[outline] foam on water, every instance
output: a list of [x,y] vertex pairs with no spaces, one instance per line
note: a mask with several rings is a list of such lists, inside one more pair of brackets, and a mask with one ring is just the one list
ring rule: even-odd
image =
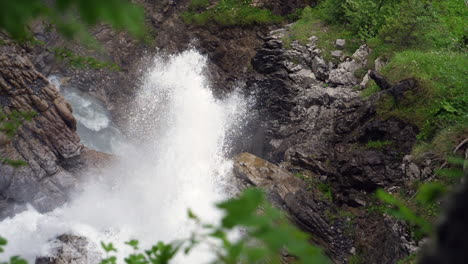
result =
[[[207,59],[193,49],[165,59],[157,57],[143,78],[141,88],[129,113],[131,120],[128,125],[132,141],[126,149],[120,162],[101,175],[91,175],[82,191],[75,193],[70,203],[47,214],[40,214],[32,208],[0,223],[0,234],[10,240],[5,255],[19,254],[33,261],[35,256],[45,254],[49,249],[48,241],[55,236],[64,233],[71,233],[88,237],[93,243],[94,247],[102,241],[113,241],[123,249],[122,242],[135,238],[139,239],[144,247],[161,240],[166,241],[189,237],[192,228],[187,219],[187,209],[192,208],[194,212],[207,221],[217,221],[221,215],[212,205],[217,201],[227,197],[225,186],[233,163],[225,157],[227,135],[240,128],[247,113],[247,101],[235,93],[223,100],[218,100],[213,97],[208,81],[204,73]],[[189,256],[180,258],[175,263],[207,263],[212,256],[201,249]],[[128,253],[121,250],[121,254]]]

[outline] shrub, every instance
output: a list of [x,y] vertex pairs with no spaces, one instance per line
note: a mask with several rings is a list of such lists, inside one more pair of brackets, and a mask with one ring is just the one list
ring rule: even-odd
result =
[[466,1],[450,0],[443,1],[433,1],[432,4],[434,7],[435,15],[437,18],[437,23],[433,30],[427,34],[428,38],[432,41],[435,47],[445,49],[466,51],[468,43],[468,20],[466,19],[468,16],[468,9],[466,6]]
[[387,17],[394,14],[395,10],[393,1],[379,1],[379,2],[372,0],[346,0],[344,5],[345,17],[352,32],[357,33],[359,38],[365,40],[373,37],[377,35],[379,31],[385,24]]
[[385,24],[381,25],[378,29],[379,30],[378,35],[384,42],[391,43],[400,46],[407,47],[423,43],[427,32],[435,25],[435,20],[434,11],[431,5],[427,1],[415,0],[404,0],[395,9],[396,12],[392,12],[385,20]]
[[318,8],[319,10],[319,17],[326,22],[332,24],[343,23],[347,22],[346,18],[345,17],[345,7],[346,1],[340,0],[325,0],[320,4]]

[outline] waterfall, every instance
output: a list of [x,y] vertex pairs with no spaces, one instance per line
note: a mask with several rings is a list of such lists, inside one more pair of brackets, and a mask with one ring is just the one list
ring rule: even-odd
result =
[[[221,216],[212,204],[229,196],[227,184],[230,174],[232,163],[225,154],[229,147],[229,135],[238,133],[244,123],[248,110],[247,100],[235,92],[222,100],[214,98],[205,71],[207,59],[194,50],[189,50],[179,54],[166,57],[156,57],[152,65],[145,69],[140,88],[132,106],[128,108],[129,121],[127,129],[130,133],[125,148],[119,151],[120,161],[98,175],[89,175],[87,180],[73,196],[69,203],[47,214],[40,214],[32,208],[0,223],[0,234],[8,239],[9,243],[5,251],[6,256],[21,255],[33,263],[35,256],[47,254],[50,249],[49,240],[62,233],[70,233],[87,237],[92,243],[92,247],[98,247],[101,241],[112,242],[120,249],[128,248],[122,243],[131,239],[139,239],[142,249],[161,240],[167,242],[176,239],[189,237],[192,228],[187,217],[187,209],[191,208],[194,212],[208,222],[216,222]],[[174,263],[208,263],[212,256],[208,251],[195,250],[193,255],[178,258]],[[125,255],[128,251],[119,250],[119,254]],[[85,125],[86,120],[77,120]]]

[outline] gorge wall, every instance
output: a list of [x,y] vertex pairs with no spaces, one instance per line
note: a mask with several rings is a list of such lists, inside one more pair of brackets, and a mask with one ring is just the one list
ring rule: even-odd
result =
[[[423,179],[431,176],[436,165],[429,159],[421,163],[415,163],[409,155],[416,140],[417,128],[398,119],[382,120],[376,117],[376,102],[383,94],[379,93],[368,99],[363,99],[354,87],[362,81],[352,74],[365,65],[370,49],[362,45],[350,58],[344,57],[334,63],[325,61],[314,37],[305,45],[294,42],[287,48],[281,37],[287,32],[288,27],[277,29],[273,26],[233,27],[186,25],[179,16],[187,9],[189,1],[137,1],[145,7],[148,23],[154,31],[152,35],[154,41],[147,44],[133,40],[127,33],[116,32],[105,26],[98,26],[93,33],[107,52],[89,51],[76,44],[66,42],[40,20],[32,26],[36,38],[44,42],[45,46],[28,46],[20,47],[15,44],[0,46],[0,102],[4,112],[19,111],[34,111],[39,114],[30,122],[26,122],[18,131],[18,135],[0,152],[0,156],[24,160],[29,164],[17,170],[5,165],[0,166],[0,218],[8,217],[24,209],[28,203],[41,212],[49,211],[68,201],[68,192],[79,184],[80,176],[85,169],[98,168],[113,158],[108,155],[91,150],[82,145],[76,131],[76,122],[70,106],[44,76],[55,74],[65,80],[63,86],[73,86],[101,100],[111,112],[115,121],[121,124],[127,123],[128,106],[133,99],[141,74],[139,70],[146,62],[145,56],[156,52],[169,54],[181,52],[192,46],[208,57],[208,70],[215,96],[222,98],[240,86],[246,96],[254,98],[255,119],[251,120],[242,136],[233,147],[234,172],[244,186],[259,186],[267,189],[273,202],[289,214],[292,221],[302,229],[312,234],[316,243],[323,247],[336,263],[348,263],[353,255],[359,255],[363,263],[395,263],[416,250],[418,246],[404,223],[369,209],[373,201],[372,193],[379,188],[396,191],[402,189],[408,180]],[[92,56],[113,62],[120,66],[120,70],[80,68],[70,67],[66,61],[56,60],[53,47],[63,47],[83,56]],[[266,7],[282,15],[316,1],[254,1],[257,5]],[[384,141],[392,143],[378,150],[366,147],[368,141]]]
[[14,160],[24,160],[28,165],[16,169],[5,165],[0,166],[1,188],[1,215],[3,219],[23,209],[28,202],[41,212],[52,210],[67,201],[67,192],[77,184],[81,170],[87,169],[109,159],[107,155],[90,150],[82,146],[76,131],[76,121],[73,116],[71,107],[41,73],[37,71],[28,58],[14,47],[2,46],[0,58],[0,74],[2,106],[2,111],[7,114],[15,112],[36,112],[37,114],[31,121],[27,121],[17,130],[17,135],[2,148],[1,156]]

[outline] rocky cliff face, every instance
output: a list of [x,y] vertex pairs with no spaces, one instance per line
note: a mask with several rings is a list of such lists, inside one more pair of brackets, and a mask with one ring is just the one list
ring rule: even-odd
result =
[[26,203],[30,203],[41,212],[51,210],[67,201],[67,192],[76,185],[79,172],[83,169],[104,160],[109,159],[107,155],[101,154],[85,148],[80,144],[80,140],[76,132],[76,121],[73,116],[71,107],[42,74],[38,72],[26,56],[13,46],[0,46],[0,98],[1,110],[7,114],[15,111],[26,112],[36,112],[37,114],[31,122],[26,122],[17,130],[17,135],[0,150],[0,156],[11,159],[25,161],[28,165],[16,169],[8,165],[0,165],[0,177],[1,217],[3,218],[21,210]]
[[[353,232],[344,236],[351,242],[353,250],[342,251],[340,256],[332,255],[337,263],[357,252],[366,263],[394,263],[408,254],[413,248],[410,236],[402,224],[381,215],[368,212],[366,208],[372,198],[372,194],[377,188],[398,189],[404,182],[412,177],[407,168],[414,165],[406,155],[410,153],[418,132],[416,128],[399,120],[381,120],[376,117],[376,102],[381,93],[369,99],[362,99],[355,87],[361,82],[353,73],[366,65],[369,48],[365,45],[360,47],[351,58],[342,58],[340,63],[325,62],[315,44],[316,38],[312,37],[306,46],[293,41],[290,48],[285,48],[281,39],[287,29],[280,29],[270,33],[251,61],[256,73],[248,80],[247,89],[256,95],[260,121],[256,126],[257,136],[252,149],[255,154],[277,164],[290,171],[306,174],[320,184],[330,185],[334,203],[326,207],[353,212]],[[310,196],[303,196],[298,203],[289,207],[302,208],[297,211],[286,209],[299,224],[308,223],[313,230],[302,227],[318,237],[328,236],[312,226],[322,222],[329,230],[333,227],[340,229],[336,220],[342,217],[325,217],[319,220],[314,215],[307,215],[308,221],[297,220],[311,210],[300,207],[317,201]],[[287,184],[270,176],[276,187],[281,188]],[[322,208],[315,207],[316,215],[331,215]],[[246,162],[241,162],[235,165],[239,174],[245,175],[240,168]],[[371,142],[386,142],[382,147],[373,147]],[[250,170],[261,170],[256,163],[250,163]],[[320,192],[316,186],[309,186],[310,192]],[[334,245],[326,245],[325,248],[333,251]],[[336,242],[341,240],[328,237],[332,241]],[[289,184],[298,180],[290,180]]]
[[[81,172],[90,167],[97,167],[109,160],[109,156],[89,150],[81,145],[75,131],[76,122],[70,107],[54,87],[50,85],[44,75],[57,74],[68,79],[68,84],[91,94],[106,103],[116,119],[122,118],[127,104],[132,99],[134,84],[145,55],[158,49],[170,53],[184,50],[192,45],[206,54],[211,62],[210,71],[216,93],[220,95],[232,89],[239,80],[246,80],[246,93],[255,95],[259,119],[250,127],[254,134],[251,146],[240,145],[239,149],[252,151],[256,156],[244,153],[235,158],[235,174],[246,184],[262,187],[268,190],[272,201],[287,212],[295,223],[315,237],[315,242],[322,246],[337,263],[347,263],[352,255],[359,254],[364,263],[393,263],[407,255],[414,248],[404,224],[366,209],[373,191],[378,188],[397,189],[408,179],[422,179],[431,175],[433,164],[418,168],[407,155],[415,142],[416,128],[398,120],[379,120],[376,116],[375,103],[379,95],[364,101],[354,87],[361,82],[353,73],[364,66],[369,52],[368,46],[362,46],[350,57],[339,56],[340,63],[331,63],[324,60],[314,38],[306,45],[292,42],[291,48],[286,48],[281,39],[287,28],[270,32],[268,27],[239,28],[199,27],[183,24],[179,15],[188,7],[188,1],[139,1],[147,12],[147,21],[156,31],[150,44],[139,43],[124,33],[116,32],[105,26],[96,28],[94,34],[108,53],[91,52],[71,43],[66,42],[40,22],[33,26],[36,37],[46,43],[45,47],[35,46],[22,51],[14,46],[0,46],[0,101],[3,111],[36,111],[38,115],[19,129],[17,137],[0,151],[0,155],[27,161],[28,166],[17,169],[4,165],[0,166],[0,218],[13,214],[29,202],[40,211],[49,211],[67,200],[67,192],[79,182]],[[64,45],[79,55],[92,56],[117,63],[123,70],[72,68],[66,63],[55,60],[54,48]],[[316,1],[254,1],[257,5],[271,8],[276,14],[285,14],[297,7]],[[295,176],[296,171],[331,187],[332,199],[324,199],[322,191]],[[371,141],[388,142],[380,148],[368,147]],[[81,245],[81,238],[71,238],[65,243]],[[60,263],[59,258],[43,259],[43,263]]]
[[337,217],[333,222],[328,220],[325,212],[336,215],[337,211],[333,204],[328,200],[321,199],[317,193],[307,191],[307,187],[304,182],[286,170],[258,157],[248,153],[242,153],[235,158],[234,170],[237,176],[248,186],[254,186],[267,190],[271,201],[278,207],[286,211],[294,223],[295,223],[304,230],[312,234],[314,242],[321,246],[338,262],[343,263],[353,246],[351,237],[345,231],[346,227],[346,219]]
[[[274,32],[252,60],[255,69],[262,74],[249,80],[249,86],[258,94],[258,107],[263,119],[264,140],[261,144],[266,148],[259,154],[274,162],[284,162],[288,168],[309,170],[319,175],[326,176],[333,180],[337,187],[343,188],[339,198],[346,203],[353,204],[358,203],[345,191],[350,189],[370,192],[378,188],[400,183],[406,177],[400,167],[404,155],[409,153],[415,141],[417,129],[398,120],[379,120],[376,116],[375,102],[380,95],[365,101],[351,85],[339,85],[331,79],[344,79],[362,66],[353,66],[351,71],[343,71],[341,75],[336,71],[356,61],[365,61],[368,53],[368,47],[364,46],[357,50],[352,61],[347,60],[337,65],[328,64],[322,59],[313,42],[306,46],[295,43],[292,49],[284,49],[277,32]],[[374,149],[366,145],[371,141],[382,141],[388,144],[381,149]],[[337,85],[333,88],[329,83]]]

